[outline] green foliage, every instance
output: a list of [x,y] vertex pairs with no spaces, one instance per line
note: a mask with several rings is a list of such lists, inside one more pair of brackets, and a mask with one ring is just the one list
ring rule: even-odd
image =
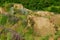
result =
[[8,32],[7,35],[7,40],[11,40],[12,37],[10,32]]
[[1,15],[0,22],[1,25],[4,25],[7,21],[7,16],[3,15]]
[[[20,3],[24,5],[24,7],[25,7],[32,10],[46,10],[44,9],[53,5],[54,6],[60,6],[60,0],[25,0],[27,1],[23,0],[0,0],[0,5],[2,6],[7,5],[7,3]],[[52,7],[50,11],[55,12],[56,12],[60,13],[60,7],[59,9],[55,7]],[[1,4],[2,4],[3,5],[1,5]]]
[[44,9],[46,12],[46,10],[51,12],[60,13],[60,6],[51,6]]

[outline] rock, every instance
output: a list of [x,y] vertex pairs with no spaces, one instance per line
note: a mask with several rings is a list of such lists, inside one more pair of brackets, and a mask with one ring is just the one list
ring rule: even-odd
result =
[[37,11],[36,14],[42,16],[51,16],[55,14],[53,12],[43,11]]
[[52,35],[56,34],[55,33],[54,25],[51,23],[50,22],[48,18],[40,17],[33,16],[29,16],[30,18],[28,19],[31,19],[30,22],[33,21],[32,24],[34,31],[35,34],[41,36]]
[[0,7],[0,14],[7,14],[6,10],[2,7]]
[[13,6],[15,10],[15,13],[24,14],[25,15],[26,13],[26,15],[32,11],[22,6],[24,5],[21,4],[14,4],[14,6]]
[[33,13],[37,16],[44,17],[51,19],[50,18],[54,15],[56,15],[52,12],[44,11],[37,11]]
[[21,4],[14,4],[14,6],[13,7],[17,9],[22,9],[23,7],[23,5]]
[[57,15],[52,16],[50,20],[54,25],[55,23],[55,27],[59,29],[55,29],[58,30],[60,30],[60,14],[55,14]]
[[37,18],[33,19],[36,20],[34,26],[34,31],[38,34],[42,36],[45,36],[50,34],[54,34],[55,32],[54,26],[50,23],[48,19],[42,17],[41,18]]

